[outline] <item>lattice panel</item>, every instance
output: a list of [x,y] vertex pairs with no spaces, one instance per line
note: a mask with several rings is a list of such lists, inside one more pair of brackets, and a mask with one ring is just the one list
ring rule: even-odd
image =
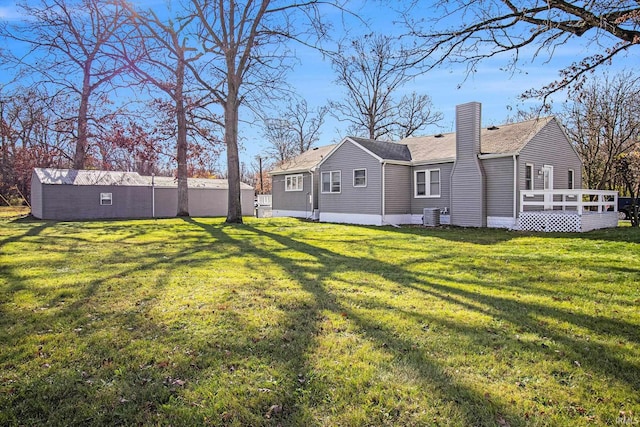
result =
[[581,216],[577,214],[546,212],[521,212],[519,219],[519,229],[527,231],[554,232],[581,232]]

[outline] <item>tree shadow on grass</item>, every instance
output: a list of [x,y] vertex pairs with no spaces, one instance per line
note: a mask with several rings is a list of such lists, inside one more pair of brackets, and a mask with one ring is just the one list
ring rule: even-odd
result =
[[[440,400],[455,405],[464,401],[464,405],[457,406],[466,425],[494,425],[501,416],[517,424],[523,424],[524,420],[509,408],[498,403],[489,404],[484,394],[470,388],[459,382],[440,365],[438,361],[417,350],[413,350],[415,343],[394,334],[388,325],[370,318],[364,318],[342,302],[322,283],[333,278],[335,273],[346,267],[358,268],[361,259],[339,254],[251,226],[244,225],[244,229],[282,245],[292,250],[309,255],[315,259],[319,265],[310,266],[277,253],[256,247],[252,249],[258,255],[288,271],[304,290],[314,296],[315,305],[298,308],[289,307],[289,318],[285,323],[296,332],[295,337],[302,342],[294,347],[296,351],[286,356],[292,363],[291,375],[295,372],[305,372],[311,369],[308,365],[313,347],[314,338],[318,333],[320,320],[324,310],[328,310],[353,322],[363,335],[369,338],[378,350],[406,363],[418,376],[424,389],[436,389]],[[217,239],[220,233],[225,231],[225,227],[216,227],[193,220],[186,220],[201,227]],[[296,399],[288,402],[291,417],[296,418],[296,412],[306,411]],[[282,354],[274,353],[272,357],[281,358]],[[246,241],[239,244],[247,245]]]
[[[424,277],[388,264],[389,269],[397,268],[396,283],[401,286],[407,286],[467,310],[484,314],[500,321],[506,320],[521,330],[552,339],[565,349],[566,357],[580,361],[582,367],[618,380],[626,384],[632,389],[640,389],[639,366],[616,355],[605,345],[594,341],[586,342],[587,337],[573,336],[560,332],[539,318],[548,317],[560,322],[568,323],[604,336],[617,335],[622,339],[635,343],[640,342],[637,325],[618,319],[584,314],[537,303],[523,302],[501,297],[467,291],[458,287],[442,284],[451,278],[436,276],[427,281]],[[367,274],[367,270],[362,270],[362,259],[338,254],[279,234],[271,233],[257,227],[246,226],[255,232],[293,249],[313,256],[324,266],[322,277],[310,282],[301,281],[302,285],[321,300],[333,301],[330,308],[334,311],[347,313],[368,336],[377,337],[378,344],[399,356],[413,345],[385,332],[385,325],[375,321],[362,319],[345,305],[339,302],[321,282],[331,277],[340,265]],[[447,376],[437,362],[421,354],[413,354],[410,360],[420,361],[413,366],[419,372],[439,372],[438,377],[445,379],[442,385],[444,395],[454,396],[465,395],[476,405],[485,405],[486,401],[474,391],[467,390],[452,378]],[[305,271],[297,262],[266,252],[264,256],[283,266],[289,271]],[[518,420],[517,416],[504,407],[497,406],[496,412]],[[532,347],[542,355],[548,355],[550,350],[542,345]],[[466,415],[469,422],[478,422],[477,413],[472,411]],[[477,331],[469,331],[469,336],[473,339]],[[479,422],[491,423],[496,421],[485,419]],[[489,283],[483,284],[490,287]]]
[[595,230],[579,233],[567,233],[522,231],[498,228],[470,228],[444,225],[437,227],[427,227],[416,225],[404,225],[397,227],[386,226],[382,227],[372,226],[359,226],[368,229],[383,229],[390,232],[411,235],[428,236],[456,242],[464,242],[482,245],[490,245],[524,237],[540,237],[556,239],[576,239],[629,243],[640,243],[640,227],[619,227]]
[[[383,260],[342,254],[307,242],[302,234],[297,238],[259,226],[226,226],[187,218],[184,224],[202,231],[192,236],[193,243],[175,253],[160,253],[88,283],[82,296],[53,312],[25,313],[40,325],[43,315],[49,324],[78,329],[79,344],[89,347],[95,366],[77,366],[77,372],[33,372],[13,402],[35,402],[42,404],[42,393],[48,393],[49,406],[41,408],[36,422],[118,424],[204,424],[207,420],[213,424],[290,425],[321,425],[309,404],[309,393],[319,393],[310,379],[317,337],[321,335],[326,311],[350,321],[361,336],[397,364],[404,364],[414,373],[419,390],[435,390],[434,398],[459,408],[461,425],[496,425],[501,416],[513,426],[527,423],[521,411],[500,401],[489,401],[483,393],[464,384],[442,361],[419,348],[387,320],[365,315],[330,284],[349,270],[365,276],[384,273],[389,286],[410,289],[456,307],[510,323],[523,330],[554,340],[566,351],[566,357],[580,361],[584,369],[605,374],[638,390],[637,366],[615,357],[606,346],[591,342],[587,351],[584,339],[565,335],[539,320],[540,315],[603,334],[616,334],[637,344],[637,335],[633,324],[620,320],[580,314],[534,302],[522,304],[515,300],[462,289],[467,282],[453,282],[451,277],[438,274],[417,273]],[[193,339],[194,325],[188,324],[191,315],[161,322],[153,317],[154,299],[161,298],[173,269],[187,262],[196,269],[244,256],[258,278],[266,271],[264,265],[276,265],[287,274],[285,279],[299,285],[310,297],[270,294],[255,287],[248,304],[255,304],[255,311],[271,303],[283,314],[281,319],[267,319],[258,329],[241,316],[252,307],[242,307],[236,312],[223,301],[211,307],[171,307],[177,312],[184,308],[213,322],[225,322],[229,334],[208,336],[206,341]],[[132,287],[130,298],[137,300],[135,305],[111,314],[104,312],[104,330],[86,327],[92,296],[113,280],[125,280],[131,275],[165,271],[150,295],[138,295]],[[415,310],[381,302],[364,292],[363,303],[391,312],[397,317],[410,316],[417,323],[436,322],[473,343],[478,350],[492,351],[484,330],[452,320],[434,319]],[[547,356],[552,349],[530,343],[515,343],[518,349]],[[481,277],[473,274],[473,266],[456,266],[471,271],[475,285],[493,286]],[[249,396],[236,395],[236,406],[222,407],[217,401],[232,403],[233,392],[246,391]],[[229,285],[230,302],[245,285]],[[274,385],[269,388],[260,383],[262,377],[274,376]],[[219,255],[192,259],[197,253],[215,253],[220,248]],[[12,318],[3,324],[33,321],[28,318]],[[79,404],[77,412],[64,404],[67,399]],[[364,281],[355,282],[353,288],[370,286]],[[278,287],[265,279],[257,285]],[[3,371],[12,358],[3,358]],[[90,419],[75,418],[96,412]],[[62,301],[53,298],[48,304],[55,305]],[[123,250],[122,258],[133,257]],[[124,339],[113,338],[117,331]],[[322,402],[322,395],[311,398]]]
[[[157,323],[151,314],[157,299],[161,298],[176,266],[191,262],[194,254],[211,250],[211,239],[205,239],[180,252],[160,251],[142,259],[135,254],[122,251],[107,259],[101,258],[95,268],[97,272],[104,270],[98,277],[83,281],[70,274],[61,287],[70,290],[60,293],[57,286],[52,286],[42,277],[32,273],[25,277],[21,268],[37,267],[44,274],[56,270],[55,265],[20,264],[14,267],[3,266],[3,278],[9,286],[1,290],[8,298],[1,306],[0,335],[3,347],[0,353],[0,390],[6,391],[0,401],[4,406],[0,421],[4,425],[73,425],[94,424],[98,425],[156,423],[161,406],[179,394],[182,380],[189,379],[196,383],[199,379],[191,377],[193,356],[182,356],[180,347],[187,342],[180,327],[170,330],[166,323]],[[140,294],[130,278],[163,271],[152,288]],[[37,300],[33,309],[17,308],[12,302],[13,294],[26,289]],[[127,285],[131,287],[123,309],[103,302],[113,288],[115,304],[122,303],[122,295],[114,293],[126,291]],[[22,378],[15,377],[14,370],[22,364],[35,368]],[[48,225],[44,224],[27,230],[23,236],[36,236]],[[56,242],[61,249],[74,244],[75,235]],[[83,254],[65,252],[69,258]],[[221,254],[217,256],[221,263],[228,254]],[[63,352],[69,352],[60,363]],[[166,361],[179,358],[179,363]],[[156,350],[151,356],[144,354]],[[94,300],[99,294],[100,302]]]

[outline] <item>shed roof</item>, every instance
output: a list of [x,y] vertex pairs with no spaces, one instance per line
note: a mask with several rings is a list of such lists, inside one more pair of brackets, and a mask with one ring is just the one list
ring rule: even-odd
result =
[[307,172],[314,168],[323,158],[327,154],[338,144],[333,144],[311,149],[289,160],[284,162],[271,171],[270,174],[274,175],[282,173]]
[[[229,188],[228,184],[228,180],[224,179],[188,178],[188,187],[191,188],[216,189],[223,189],[225,190]],[[155,176],[153,178],[155,187],[166,187],[168,188],[177,187],[177,178],[171,177]],[[141,176],[142,179],[146,181],[148,186],[150,186],[152,182],[152,176]],[[254,189],[251,186],[241,181],[241,189]]]
[[42,184],[77,185],[108,185],[131,186],[143,186],[148,185],[137,172],[105,171],[93,170],[58,169],[49,168],[37,168],[33,170]]
[[[105,186],[152,186],[152,178],[156,187],[164,187],[168,188],[177,187],[177,179],[173,177],[152,176],[142,176],[135,172],[91,170],[58,169],[50,168],[37,168],[33,170],[41,183],[51,185],[65,185],[88,186],[96,185]],[[188,178],[188,188],[228,189],[228,180],[224,179],[216,179]],[[241,189],[252,189],[252,187],[245,183],[241,183]]]

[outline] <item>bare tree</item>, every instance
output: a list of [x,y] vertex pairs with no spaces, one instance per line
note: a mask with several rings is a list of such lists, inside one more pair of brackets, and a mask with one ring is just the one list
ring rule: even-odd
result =
[[141,58],[132,57],[127,48],[127,43],[123,41],[123,57],[132,70],[145,82],[152,85],[166,94],[172,100],[176,129],[176,148],[178,195],[177,216],[189,216],[188,185],[188,172],[187,163],[188,155],[187,128],[188,124],[185,81],[188,62],[197,60],[198,56],[194,48],[187,45],[186,31],[194,20],[193,16],[176,21],[172,19],[160,19],[153,10],[137,11],[125,3],[131,22],[136,29],[136,37],[144,48],[144,54]]
[[331,102],[332,113],[338,120],[345,121],[350,124],[349,131],[372,139],[389,138],[396,136],[406,137],[427,126],[436,123],[442,118],[442,114],[432,112],[431,99],[426,95],[418,95],[414,94],[404,97],[399,101],[394,98],[402,87],[414,78],[420,71],[416,66],[418,52],[404,47],[394,38],[384,35],[368,35],[363,38],[351,41],[347,46],[342,46],[339,52],[332,57],[333,67],[337,75],[336,82],[347,90],[344,100]]
[[40,84],[57,87],[58,91],[73,95],[77,99],[76,118],[76,142],[73,165],[77,169],[84,168],[88,149],[90,132],[89,128],[92,115],[92,100],[106,97],[105,93],[114,88],[116,78],[126,69],[123,64],[114,59],[112,45],[115,36],[122,28],[124,21],[123,11],[117,2],[97,0],[41,0],[21,4],[19,8],[26,18],[3,27],[1,35],[27,45],[29,50],[25,56],[15,56],[10,59],[24,71],[34,74]]
[[635,148],[627,153],[621,154],[616,160],[616,171],[623,181],[626,191],[631,197],[631,207],[630,214],[632,226],[640,227],[638,199],[640,195],[640,133]]
[[615,189],[617,181],[615,164],[619,156],[629,152],[637,147],[640,130],[640,77],[630,72],[624,72],[613,77],[605,75],[601,81],[595,81],[586,85],[581,93],[567,109],[564,114],[564,121],[567,127],[568,134],[581,157],[583,162],[585,183],[589,188],[604,189]]
[[474,71],[479,62],[503,53],[512,55],[507,67],[513,71],[526,58],[547,61],[554,57],[557,50],[573,39],[583,38],[592,51],[580,60],[568,65],[561,70],[559,79],[539,89],[533,89],[525,93],[524,97],[540,97],[546,100],[549,95],[566,88],[579,89],[588,73],[615,60],[621,59],[640,44],[640,6],[637,0],[606,1],[602,0],[583,2],[556,0],[440,0],[434,5],[429,1],[429,12],[435,18],[426,20],[414,18],[423,15],[421,11],[424,1],[414,0],[410,2],[412,8],[405,13],[405,19],[412,34],[423,40],[423,56],[431,68],[448,61],[466,64],[468,73]]
[[56,115],[52,112],[63,108],[58,99],[50,97],[49,93],[22,87],[15,87],[10,91],[0,91],[0,193],[7,199],[11,198],[16,192],[25,196],[29,197],[31,173],[34,167],[68,167],[71,163],[74,154],[67,143],[66,139],[61,137],[61,133],[57,131],[58,124]]
[[396,108],[395,119],[391,128],[391,133],[400,139],[407,138],[422,130],[427,126],[436,124],[444,118],[442,112],[434,111],[433,108],[431,98],[425,94],[420,95],[413,91],[411,94],[403,96],[397,104]]
[[337,0],[311,0],[300,2],[289,0],[191,0],[191,4],[201,27],[200,35],[202,53],[209,59],[201,70],[207,70],[210,78],[206,79],[203,71],[196,72],[200,82],[207,87],[216,101],[223,107],[229,193],[227,223],[242,223],[240,195],[240,167],[238,147],[238,127],[241,105],[251,106],[251,98],[259,104],[258,90],[267,97],[272,95],[272,91],[284,82],[284,74],[288,68],[286,42],[292,40],[300,41],[312,46],[317,40],[326,36],[326,28],[322,25],[320,8],[337,6]]
[[269,156],[278,162],[284,161],[311,149],[320,137],[320,129],[324,123],[325,117],[328,112],[328,107],[324,106],[311,110],[305,100],[300,100],[294,104],[289,103],[285,110],[278,113],[276,118],[264,119],[264,135],[270,145],[268,152]]
[[283,162],[295,156],[296,152],[295,148],[296,144],[295,136],[290,127],[290,123],[285,119],[266,119],[264,125],[264,136],[269,145],[266,151],[268,157],[277,162]]

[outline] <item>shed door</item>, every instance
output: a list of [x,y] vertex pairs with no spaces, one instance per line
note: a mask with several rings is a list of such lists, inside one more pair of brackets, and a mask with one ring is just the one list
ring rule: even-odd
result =
[[553,209],[553,196],[552,192],[554,188],[553,185],[553,166],[549,165],[545,165],[542,167],[543,175],[543,190],[545,191],[544,198],[544,210]]

